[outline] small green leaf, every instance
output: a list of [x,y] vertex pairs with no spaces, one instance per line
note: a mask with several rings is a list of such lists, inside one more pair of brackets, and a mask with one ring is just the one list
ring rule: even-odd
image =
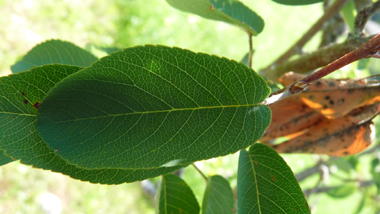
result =
[[318,3],[326,1],[324,0],[272,0],[275,2],[280,4],[289,5],[297,6],[298,5],[306,5]]
[[12,73],[17,73],[23,71],[27,71],[34,67],[50,64],[56,63],[61,64],[73,65],[83,67],[89,66],[94,62],[98,60],[96,57],[89,52],[69,42],[62,41],[58,40],[50,40],[36,46],[31,50],[18,62],[11,67]]
[[249,152],[242,150],[240,152],[238,172],[238,214],[261,213],[311,213],[304,195],[293,173],[290,168],[279,154],[269,147],[259,143],[257,143],[250,147]]
[[350,183],[346,183],[337,187],[334,188],[326,192],[327,194],[328,195],[335,198],[343,198],[348,196],[355,192],[357,189],[356,185],[352,182]]
[[207,186],[204,194],[202,208],[202,214],[230,214],[234,213],[234,196],[232,190],[228,181],[219,175],[215,175],[208,178]]
[[364,192],[362,193],[362,197],[356,209],[353,213],[354,214],[358,214],[362,213],[361,211],[363,210],[366,200],[368,196],[368,188],[364,188]]
[[263,30],[264,26],[264,22],[262,18],[253,11],[240,2],[235,0],[207,0],[209,1],[201,0],[166,0],[171,6],[182,11],[191,13],[196,14],[204,18],[221,21],[240,27],[253,35],[257,35]]
[[60,151],[55,151],[49,148],[46,143],[42,141],[36,130],[37,126],[36,122],[39,104],[50,89],[62,79],[82,69],[79,67],[64,65],[46,65],[48,66],[38,67],[28,72],[24,72],[0,78],[0,148],[6,150],[6,153],[16,159],[21,159],[21,163],[44,169],[49,170],[71,176],[73,178],[94,183],[111,184],[117,184],[137,181],[169,173],[179,169],[182,166],[164,168],[139,170],[117,169],[88,170],[77,167],[66,162],[55,153]]
[[14,161],[12,158],[6,155],[5,155],[4,151],[1,151],[0,149],[0,166],[2,166]]
[[240,63],[223,58],[202,54],[197,54],[187,50],[157,46],[146,46],[125,49],[103,58],[88,68],[66,78],[51,90],[41,105],[38,117],[38,130],[42,138],[54,150],[58,150],[58,154],[69,162],[85,168],[155,168],[165,166],[185,165],[200,160],[231,154],[252,144],[261,137],[271,121],[271,113],[269,107],[259,104],[271,93],[265,81],[252,70]]
[[179,177],[173,174],[169,174],[162,176],[162,179],[159,193],[159,197],[157,200],[158,204],[157,208],[159,214],[186,214],[184,213],[193,214],[199,214],[200,208],[194,194],[188,185]]
[[341,13],[343,16],[343,18],[348,26],[351,34],[354,33],[355,18],[357,13],[355,6],[355,4],[353,0],[351,0],[347,2],[343,8],[342,7]]

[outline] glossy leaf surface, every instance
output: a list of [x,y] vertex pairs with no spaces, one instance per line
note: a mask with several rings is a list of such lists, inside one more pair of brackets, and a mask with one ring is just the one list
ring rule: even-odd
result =
[[234,213],[234,196],[228,180],[219,175],[215,175],[208,178],[208,180],[205,192],[203,199],[202,208],[202,214],[230,214]]
[[186,213],[191,214],[199,214],[200,208],[194,194],[188,185],[181,178],[176,175],[172,174],[169,174],[162,176],[161,184],[158,201],[158,214],[182,214]]
[[278,3],[281,4],[297,6],[298,5],[306,5],[318,3],[326,1],[324,0],[273,0],[273,1]]
[[171,168],[163,168],[152,170],[143,170],[113,169],[91,170],[82,169],[68,163],[61,158],[43,142],[37,132],[36,122],[39,104],[52,87],[65,77],[78,71],[83,68],[73,66],[61,65],[49,65],[36,68],[28,72],[24,72],[0,78],[0,148],[6,150],[7,154],[17,159],[21,159],[22,163],[47,170],[50,170],[71,176],[73,178],[94,183],[113,184],[117,184],[142,180],[171,172],[181,168],[180,166]]
[[235,0],[211,0],[207,1],[203,0],[189,0],[185,1],[181,0],[166,0],[171,6],[182,11],[191,13],[196,14],[204,18],[225,22],[240,27],[253,35],[257,35],[263,30],[264,26],[264,22],[262,18],[253,11],[246,6],[240,2]]
[[195,53],[177,48],[144,46],[126,49],[103,58],[91,66],[65,79],[52,89],[41,105],[38,117],[38,130],[44,140],[62,157],[72,163],[85,168],[154,168],[164,166],[184,165],[200,160],[226,155],[247,147],[261,137],[271,120],[269,108],[259,104],[271,93],[263,79],[245,65],[219,57]]
[[277,154],[274,150],[267,146],[259,143],[257,143],[250,147],[249,152],[242,150],[240,152],[238,174],[238,214],[261,213],[311,213],[304,195],[293,173],[282,157]]
[[82,67],[86,67],[92,65],[90,64],[98,60],[96,57],[89,52],[69,42],[58,40],[49,40],[36,46],[31,50],[18,62],[11,67],[12,73],[17,73],[23,71],[27,71],[34,67],[50,64],[56,63],[61,64],[74,65]]

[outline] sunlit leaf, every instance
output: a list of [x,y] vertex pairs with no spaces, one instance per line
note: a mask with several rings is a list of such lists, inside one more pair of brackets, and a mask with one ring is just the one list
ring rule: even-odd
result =
[[6,150],[7,154],[17,159],[21,159],[22,163],[36,167],[68,175],[73,178],[94,183],[113,184],[117,184],[136,181],[154,177],[174,171],[182,167],[163,168],[148,170],[109,169],[95,170],[88,170],[80,168],[68,163],[59,157],[54,150],[50,149],[47,144],[42,141],[37,132],[36,122],[39,105],[49,90],[62,79],[82,69],[79,67],[63,65],[50,65],[36,68],[29,72],[24,72],[0,78],[0,148]]
[[89,66],[98,59],[93,55],[87,51],[69,42],[58,40],[49,40],[36,46],[31,50],[18,62],[11,67],[12,73],[17,73],[23,71],[27,71],[34,67],[50,64],[56,63],[61,64],[74,65],[82,67],[86,67]]
[[186,213],[191,214],[199,214],[200,208],[194,194],[188,185],[182,179],[177,176],[173,174],[169,174],[162,176],[161,186],[160,187],[159,198],[157,199],[158,205],[158,214],[182,214]]
[[242,150],[240,152],[238,174],[238,214],[275,213],[311,213],[305,197],[293,173],[282,157],[277,154],[274,150],[267,146],[259,143],[257,143],[250,147],[249,152]]
[[330,197],[337,198],[343,198],[347,197],[353,193],[357,190],[357,188],[355,184],[351,182],[352,183],[346,183],[332,189],[326,192]]
[[318,3],[326,1],[324,0],[273,0],[273,1],[281,4],[290,5],[295,5],[293,6],[302,5],[306,5]]
[[52,89],[41,105],[38,117],[38,130],[43,139],[63,158],[76,165],[88,168],[154,168],[164,166],[172,166],[188,164],[200,160],[226,155],[247,147],[261,137],[270,122],[270,109],[260,103],[271,93],[265,81],[252,70],[240,63],[223,58],[195,53],[185,50],[160,46],[145,46],[125,49],[103,58],[88,68],[66,78]]
[[228,181],[224,178],[218,175],[216,175],[208,178],[207,186],[204,194],[202,206],[202,214],[230,214],[234,213],[234,196],[232,190]]
[[235,0],[188,0],[184,1],[182,0],[166,0],[171,6],[179,10],[195,14],[205,18],[220,21],[226,22],[239,27],[252,34],[253,35],[257,35],[263,30],[264,26],[264,22],[262,18],[253,11],[240,2]]
[[361,211],[363,210],[366,200],[366,199],[368,196],[368,188],[364,188],[364,192],[362,194],[361,199],[356,209],[353,213],[354,214],[358,214],[362,213]]
[[351,34],[352,33],[353,35],[354,31],[355,19],[357,13],[354,2],[353,0],[349,0],[346,5],[341,9],[341,13],[346,24],[348,25]]

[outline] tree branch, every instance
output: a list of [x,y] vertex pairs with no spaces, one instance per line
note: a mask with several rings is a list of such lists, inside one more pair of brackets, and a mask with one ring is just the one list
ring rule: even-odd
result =
[[363,58],[367,58],[377,53],[380,49],[380,34],[378,34],[369,41],[364,44],[357,49],[347,54],[322,68],[316,72],[306,77],[305,78],[294,83],[285,88],[274,93],[263,102],[263,104],[269,105],[275,102],[285,98],[294,94],[299,94],[315,81],[353,62]]
[[[313,189],[307,189],[303,191],[305,195],[308,191],[313,191],[313,193],[320,193],[327,192],[332,189],[340,187],[341,186],[332,186],[328,187],[324,187]],[[362,187],[367,187],[372,185],[376,182],[372,180],[369,181],[364,181],[359,183],[359,187],[364,188]],[[352,181],[344,181],[347,182],[354,182]]]
[[298,40],[296,44],[295,44],[290,48],[271,65],[267,67],[267,68],[262,71],[264,71],[268,69],[272,66],[280,63],[288,59],[297,52],[296,51],[296,50],[301,48],[319,31],[323,26],[324,22],[328,20],[348,2],[348,0],[337,0],[336,2],[327,9],[323,15],[306,33]]
[[367,22],[374,13],[380,9],[380,1],[377,1],[371,5],[360,10],[355,19],[354,32],[354,37],[357,37],[363,35],[363,30]]
[[275,82],[278,82],[278,78],[285,73],[291,71],[299,73],[305,73],[326,65],[341,57],[367,42],[374,37],[374,35],[367,37],[354,39],[350,39],[343,43],[339,44],[333,44],[319,49],[311,53],[305,54],[296,59],[292,61],[287,61],[267,70],[260,71],[260,75]]

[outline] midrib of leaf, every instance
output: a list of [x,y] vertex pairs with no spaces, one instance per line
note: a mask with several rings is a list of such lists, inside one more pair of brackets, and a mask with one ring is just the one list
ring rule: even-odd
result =
[[[258,180],[257,179],[255,167],[252,159],[250,155],[248,153],[250,161],[254,175],[255,179],[256,190],[257,194],[257,202],[259,210],[259,213],[261,214],[261,208],[259,198]],[[253,205],[252,210],[254,207]]]
[[[68,120],[61,121],[57,122],[52,122],[54,123],[69,122],[86,120],[91,119],[98,119],[110,117],[126,116],[131,115],[148,114],[163,113],[167,113],[179,111],[193,111],[205,109],[217,109],[232,108],[247,107],[258,106],[261,104],[244,104],[240,105],[232,105],[212,106],[201,107],[191,108],[187,108],[173,109],[163,110],[153,111],[137,112],[118,114],[112,114],[94,117],[81,118]],[[35,115],[29,115],[32,116],[37,116]]]
[[21,113],[7,112],[0,112],[0,114],[12,115],[23,116],[33,117],[37,117],[37,115],[31,114]]
[[[255,184],[256,184],[257,194],[258,206],[261,214],[261,208],[259,202],[259,194],[257,181],[255,168],[253,164],[251,157],[250,160],[254,173],[256,181]],[[264,196],[267,200],[272,202],[272,203],[283,211],[283,213],[285,213],[287,212],[283,210],[282,207],[279,206],[274,202],[268,198],[263,195],[262,196],[263,198]],[[282,190],[282,192],[286,193],[290,197],[293,199],[294,198],[290,195],[284,190],[277,185],[274,185],[278,188]],[[269,169],[273,170],[273,169],[269,167],[264,164],[261,163],[261,165]],[[262,179],[269,181],[268,179],[258,174]],[[280,172],[276,171],[277,173],[281,174]],[[257,156],[261,156],[259,155],[254,155]],[[298,202],[297,205],[299,205]],[[289,179],[288,181],[290,182]],[[294,201],[296,201],[295,199]]]
[[164,197],[165,209],[165,213],[167,214],[168,213],[167,210],[167,190],[166,179],[164,179],[164,176],[162,180],[164,182],[163,186],[164,184]]

